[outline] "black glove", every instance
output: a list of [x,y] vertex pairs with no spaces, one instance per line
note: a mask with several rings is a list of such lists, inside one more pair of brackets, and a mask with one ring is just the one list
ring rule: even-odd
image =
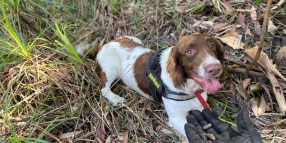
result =
[[246,110],[242,110],[238,115],[236,120],[237,124],[238,132],[231,128],[232,127],[223,122],[219,120],[216,116],[210,109],[206,108],[201,112],[197,110],[193,111],[192,111],[190,115],[187,116],[187,121],[188,123],[184,126],[187,138],[190,143],[202,143],[200,142],[209,143],[262,143],[262,139],[259,133],[255,130]]

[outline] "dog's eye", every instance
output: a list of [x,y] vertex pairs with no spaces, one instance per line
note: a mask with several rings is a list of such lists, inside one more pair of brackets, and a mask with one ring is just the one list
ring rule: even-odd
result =
[[187,54],[191,55],[192,54],[192,50],[187,50]]

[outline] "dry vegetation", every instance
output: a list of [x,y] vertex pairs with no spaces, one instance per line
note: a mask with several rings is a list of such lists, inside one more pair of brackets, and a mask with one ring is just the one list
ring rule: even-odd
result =
[[[98,48],[109,41],[124,35],[136,36],[146,41],[157,39],[169,41],[148,43],[147,47],[154,49],[173,45],[180,37],[198,32],[210,34],[220,39],[224,45],[224,49],[227,55],[226,60],[227,73],[221,81],[224,87],[216,95],[210,95],[209,103],[221,120],[234,124],[236,115],[244,104],[250,108],[250,114],[256,127],[266,142],[286,142],[285,136],[286,130],[285,114],[279,108],[269,78],[264,70],[257,66],[252,71],[249,79],[243,79],[243,72],[249,63],[248,58],[244,56],[243,51],[255,46],[259,40],[260,28],[262,24],[266,4],[257,0],[214,0],[210,1],[192,0],[183,1],[161,0],[154,1],[150,0],[140,1],[134,0],[80,0],[76,1],[50,0],[7,0],[4,5],[3,0],[1,13],[0,48],[0,142],[102,142],[103,138],[107,142],[181,142],[175,134],[168,126],[166,113],[161,105],[146,99],[142,97],[122,84],[114,84],[112,90],[127,100],[125,107],[114,107],[105,99],[101,97],[98,88],[99,80],[96,70],[96,61],[91,58],[79,57],[74,53],[73,46],[85,42],[89,43],[95,42],[94,48]],[[274,23],[268,29],[263,50],[270,59],[275,59],[276,67],[282,75],[286,75],[285,59],[286,31],[286,5],[275,0],[271,7],[278,7],[270,11],[270,20]],[[286,83],[281,78],[277,77],[282,90],[285,95]],[[234,35],[234,39],[227,37],[227,34]],[[230,45],[234,41],[239,44]],[[3,5],[7,14],[4,13]],[[11,28],[7,22],[11,23]]]

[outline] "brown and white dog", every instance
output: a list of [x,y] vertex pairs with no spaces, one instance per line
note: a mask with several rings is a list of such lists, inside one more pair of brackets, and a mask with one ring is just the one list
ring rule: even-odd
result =
[[[188,94],[192,94],[199,89],[203,89],[202,97],[207,101],[207,93],[216,93],[222,86],[216,78],[221,75],[223,67],[223,53],[221,45],[211,36],[203,34],[195,34],[183,38],[177,43],[175,47],[170,47],[164,50],[160,55],[161,75],[161,79],[170,90],[178,92],[183,92]],[[111,85],[115,80],[120,79],[129,87],[133,89],[144,97],[151,99],[150,93],[148,87],[148,80],[146,73],[148,58],[155,52],[152,50],[138,45],[143,44],[137,37],[125,36],[104,45],[98,53],[96,58],[101,69],[101,80],[103,83],[100,88],[102,96],[106,97],[114,106],[124,102],[126,100],[111,91]],[[169,122],[168,124],[186,137],[184,127],[185,123],[187,123],[186,118],[190,110],[202,110],[203,108],[197,98],[185,101],[176,101],[161,97],[163,103],[166,111],[169,117]],[[76,47],[77,52],[82,55],[88,50],[83,47]]]

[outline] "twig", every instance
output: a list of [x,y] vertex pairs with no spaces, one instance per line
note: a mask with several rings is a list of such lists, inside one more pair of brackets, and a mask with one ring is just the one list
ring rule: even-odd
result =
[[281,119],[283,120],[280,120],[277,122],[272,123],[267,125],[267,127],[273,126],[280,125],[286,122],[286,119]]
[[248,76],[249,72],[256,63],[259,57],[260,57],[260,53],[261,53],[264,42],[264,38],[266,33],[266,27],[268,23],[268,17],[272,1],[273,0],[268,0],[265,13],[263,23],[261,36],[260,34],[260,42],[258,46],[258,49],[256,53],[255,57],[252,62],[246,69],[244,76],[244,79],[248,78]]
[[274,10],[282,5],[285,1],[286,0],[280,0],[277,4],[276,2],[276,6],[275,6],[270,10]]
[[[227,66],[227,69],[231,71],[241,73],[245,73],[245,69],[241,68],[234,68],[230,66]],[[265,77],[267,77],[262,73],[261,73],[253,71],[249,71],[249,74],[254,76]]]
[[[232,62],[239,65],[246,67],[249,65],[245,64],[242,62],[238,60],[234,59],[229,56],[228,58],[226,55],[224,59],[227,61]],[[254,69],[252,70],[258,71],[262,71],[262,70],[256,67],[255,67],[251,69]]]

